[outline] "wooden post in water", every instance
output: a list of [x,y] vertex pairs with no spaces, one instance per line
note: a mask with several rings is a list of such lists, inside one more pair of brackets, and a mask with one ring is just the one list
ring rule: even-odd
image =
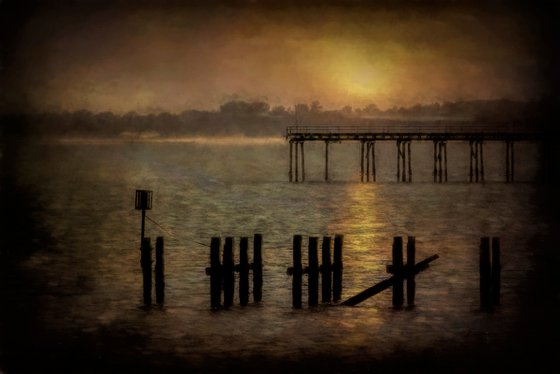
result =
[[492,240],[492,303],[495,307],[496,306],[500,305],[501,281],[501,269],[500,246],[500,237],[493,237]]
[[325,141],[325,181],[328,181],[329,179],[329,141]]
[[293,182],[293,142],[294,141],[290,140],[289,145],[289,163],[290,161],[289,168],[289,182]]
[[393,284],[393,292],[392,299],[393,307],[398,308],[402,307],[404,300],[404,280],[400,276],[404,269],[403,264],[403,244],[402,237],[394,237],[393,245],[392,250],[392,267],[393,273],[400,278]]
[[300,142],[296,142],[295,145],[295,182],[299,182],[299,167],[298,150],[298,143]]
[[210,282],[211,304],[211,309],[216,309],[220,308],[221,304],[222,273],[221,268],[220,257],[220,253],[221,241],[220,237],[212,237],[211,241],[210,250]]
[[155,259],[156,257],[155,266],[155,282],[156,302],[161,305],[164,301],[164,290],[165,286],[164,277],[164,238],[161,236],[156,237]]
[[442,171],[443,173],[442,166],[442,153],[443,143],[444,142],[440,141],[438,143],[438,164],[439,168],[438,173],[438,182],[441,183],[442,183]]
[[301,253],[302,235],[294,235],[293,240],[293,263],[292,292],[293,308],[302,308],[302,276],[303,272],[302,268]]
[[412,270],[413,270],[415,263],[415,236],[409,236],[407,243],[407,262],[406,266],[407,270],[410,275],[407,278],[406,285],[407,283],[407,304],[410,306],[414,305],[415,299],[415,276]]
[[249,294],[249,271],[248,248],[248,238],[243,236],[240,240],[239,269],[239,298],[241,306],[245,306],[248,304]]
[[360,155],[361,153],[360,162],[360,178],[361,182],[364,182],[364,145],[365,141],[363,139],[361,142],[361,150]]
[[233,251],[234,241],[232,237],[225,237],[225,243],[223,253],[222,268],[222,272],[224,295],[224,307],[229,307],[233,305],[234,291],[234,262]]
[[437,176],[438,172],[437,165],[437,155],[438,143],[435,139],[433,142],[434,149],[433,150],[433,159],[434,163],[433,172],[433,182],[436,183],[437,181]]
[[301,160],[302,178],[302,182],[305,182],[305,166],[304,149],[304,143],[302,140],[301,145]]
[[376,182],[376,169],[375,150],[375,141],[371,142],[371,152],[372,166],[372,170],[373,182]]
[[143,299],[145,305],[150,305],[152,302],[151,290],[152,288],[152,274],[151,263],[152,265],[150,237],[146,237],[142,239],[141,254],[141,265],[143,277]]
[[262,299],[263,271],[262,256],[262,234],[255,234],[253,244],[253,296],[254,302],[260,302]]
[[480,149],[480,153],[479,157],[480,161],[480,166],[481,182],[484,182],[484,166],[483,147],[483,142],[481,139],[479,142]]
[[447,182],[448,180],[447,160],[447,143],[445,142],[443,143],[444,157],[444,181]]
[[342,258],[343,250],[343,235],[335,235],[334,243],[333,264],[332,266],[333,270],[333,302],[337,302],[340,301],[342,293],[342,285],[343,263],[343,256]]
[[480,259],[479,263],[480,283],[480,303],[482,308],[487,308],[491,307],[492,303],[492,281],[490,251],[490,239],[487,237],[482,237],[480,245]]
[[411,142],[409,139],[406,144],[407,144],[408,158],[408,181],[409,183],[412,182],[412,177],[411,158]]
[[308,256],[308,263],[309,261],[308,270],[308,307],[314,307],[318,305],[318,294],[319,274],[318,251],[318,237],[309,237]]
[[400,144],[402,142],[399,140],[396,141],[397,147],[397,182],[400,182],[400,166],[401,152],[401,148]]
[[370,156],[371,142],[368,141],[366,144],[366,181],[369,182],[370,180]]
[[473,141],[471,140],[469,141],[470,149],[470,163],[469,180],[472,184],[473,180],[473,157],[474,153],[473,148]]
[[332,287],[332,281],[331,270],[332,272],[331,263],[331,254],[330,250],[331,244],[331,237],[325,236],[324,235],[322,245],[322,263],[321,267],[322,281],[322,303],[330,303],[331,299]]

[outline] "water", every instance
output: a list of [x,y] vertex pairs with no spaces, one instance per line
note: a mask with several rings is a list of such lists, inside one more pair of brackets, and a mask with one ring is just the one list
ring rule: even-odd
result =
[[[97,337],[109,332],[123,336],[141,336],[144,343],[127,347],[138,350],[144,360],[158,366],[162,354],[201,369],[219,357],[285,360],[296,362],[305,358],[330,356],[348,363],[382,359],[401,351],[418,352],[507,340],[523,317],[523,300],[534,264],[531,239],[549,231],[549,223],[541,217],[536,197],[538,186],[533,183],[502,184],[502,151],[499,144],[486,150],[488,184],[466,184],[468,161],[467,147],[460,144],[449,146],[450,184],[431,184],[430,145],[419,145],[413,151],[413,184],[392,183],[395,171],[393,147],[378,146],[378,184],[359,183],[359,145],[331,145],[331,183],[322,183],[322,148],[319,144],[306,146],[307,184],[287,183],[287,145],[281,139],[235,144],[225,142],[159,142],[126,143],[117,141],[43,142],[29,145],[20,161],[20,184],[34,189],[42,209],[34,213],[54,241],[48,250],[36,251],[24,264],[25,269],[39,277],[47,291],[37,296],[41,305],[40,318],[50,333]],[[416,236],[418,261],[435,253],[441,257],[417,277],[416,308],[392,310],[390,289],[352,308],[323,306],[313,309],[304,308],[296,311],[291,308],[291,277],[285,273],[291,262],[291,243],[293,234],[308,236],[344,234],[343,300],[388,277],[385,267],[389,261],[393,236]],[[263,233],[264,286],[262,304],[239,307],[237,294],[234,308],[213,313],[210,309],[209,279],[204,270],[209,264],[209,245],[211,236],[244,236]],[[134,210],[134,189],[153,189],[153,208],[147,215],[160,226],[147,220],[146,237],[165,236],[166,298],[164,307],[142,308],[141,272],[139,262],[140,212]],[[500,236],[502,248],[502,306],[494,313],[479,312],[478,269],[478,243],[483,236]],[[535,149],[525,144],[525,158],[518,156],[518,179],[530,181],[535,175]]]

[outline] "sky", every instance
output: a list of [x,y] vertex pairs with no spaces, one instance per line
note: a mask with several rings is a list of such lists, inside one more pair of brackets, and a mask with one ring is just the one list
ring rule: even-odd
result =
[[391,3],[373,6],[364,1],[313,1],[300,6],[298,2],[267,1],[205,2],[58,1],[12,2],[4,0],[0,5],[4,22],[2,58],[0,69],[0,108],[18,108],[23,111],[45,111],[78,110],[149,113],[162,111],[179,112],[188,109],[214,110],[228,100],[263,100],[273,105],[287,106],[318,100],[324,108],[362,107],[374,102],[381,108],[448,101],[490,99],[532,100],[547,94],[551,61],[547,53],[553,48],[544,11],[505,2],[420,1]]

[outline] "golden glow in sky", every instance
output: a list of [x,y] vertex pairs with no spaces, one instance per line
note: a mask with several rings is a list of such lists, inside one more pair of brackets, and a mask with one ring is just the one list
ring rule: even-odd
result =
[[230,99],[265,100],[271,104],[291,107],[296,103],[317,100],[326,108],[359,107],[375,102],[380,108],[446,101],[507,98],[525,100],[541,95],[538,57],[532,47],[536,43],[521,15],[460,8],[382,8],[330,6],[242,7],[212,6],[184,7],[128,6],[96,7],[42,8],[30,16],[23,28],[14,56],[15,66],[3,80],[19,88],[3,93],[5,101],[16,101],[24,97],[31,107],[41,110],[72,110],[83,109],[121,113],[134,110],[141,113],[162,111],[179,112],[186,109],[215,109]]

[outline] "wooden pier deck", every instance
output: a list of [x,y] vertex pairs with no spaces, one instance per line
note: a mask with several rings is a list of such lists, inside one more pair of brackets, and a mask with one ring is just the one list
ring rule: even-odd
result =
[[542,133],[525,128],[521,129],[517,126],[484,126],[462,122],[457,124],[452,123],[432,125],[412,123],[383,126],[379,125],[371,126],[334,126],[330,125],[298,126],[290,126],[286,128],[286,138],[289,142],[290,148],[289,155],[290,159],[289,176],[290,182],[305,182],[305,164],[304,143],[310,141],[325,141],[325,181],[329,181],[329,143],[337,143],[351,141],[359,142],[361,151],[360,172],[362,182],[376,181],[375,146],[376,141],[395,141],[397,148],[397,182],[412,182],[411,156],[411,142],[416,141],[433,141],[433,174],[434,182],[447,182],[447,142],[452,141],[467,142],[470,148],[470,159],[469,182],[484,182],[484,142],[498,141],[506,143],[505,182],[514,182],[514,144],[521,141],[538,142],[544,141],[545,137]]

